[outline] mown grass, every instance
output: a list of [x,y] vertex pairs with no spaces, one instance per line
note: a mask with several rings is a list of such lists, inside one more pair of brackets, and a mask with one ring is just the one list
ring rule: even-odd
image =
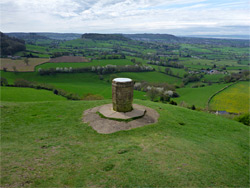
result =
[[245,81],[244,82],[240,82],[232,86],[231,86],[218,94],[214,97],[212,99],[209,105],[211,109],[216,110],[225,111],[233,113],[249,113],[250,106],[250,89],[249,82]]
[[26,88],[8,87],[1,87],[1,95],[0,100],[3,101],[23,102],[42,101],[50,101],[67,100],[64,97],[53,94],[53,92],[51,91],[43,90],[39,90],[30,88]]
[[125,187],[249,187],[249,127],[234,121],[202,112],[198,112],[179,107],[146,101],[135,100],[136,103],[154,108],[160,113],[159,123],[127,131],[123,131],[107,135],[99,134],[86,124],[82,122],[83,111],[90,108],[112,102],[109,100],[103,101],[73,101],[25,103],[9,103],[5,102],[1,104],[2,117],[1,130],[1,169],[2,173],[1,182],[1,187]]
[[189,87],[177,89],[177,93],[181,96],[180,97],[174,99],[179,105],[182,101],[189,105],[189,106],[194,105],[197,107],[205,108],[207,105],[208,99],[215,93],[229,84],[214,84],[211,86],[202,87],[196,88],[191,88]]

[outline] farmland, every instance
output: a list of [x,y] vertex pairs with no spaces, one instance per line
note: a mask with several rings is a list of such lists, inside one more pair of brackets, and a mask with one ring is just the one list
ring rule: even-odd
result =
[[189,106],[194,105],[197,107],[204,108],[206,108],[207,103],[210,97],[215,93],[221,89],[228,85],[229,84],[214,84],[211,86],[202,87],[196,88],[183,88],[177,89],[177,91],[180,95],[180,97],[175,99],[175,101],[179,103],[184,102],[188,104]]
[[2,87],[1,90],[1,101],[16,102],[27,102],[48,101],[52,101],[67,100],[63,97],[59,96],[53,94],[52,92],[44,90],[38,90],[30,88],[25,88],[7,87]]
[[50,59],[44,58],[28,58],[28,66],[24,61],[24,59],[20,59],[14,60],[6,58],[1,58],[1,65],[0,70],[6,69],[8,71],[13,71],[26,72],[30,72],[34,71],[34,70],[36,66],[44,63],[48,61]]
[[36,67],[36,70],[40,68],[46,69],[60,67],[64,68],[65,67],[79,68],[83,67],[98,66],[103,66],[111,64],[112,65],[132,65],[132,62],[130,60],[126,59],[120,59],[118,60],[93,60],[92,62],[88,62],[76,63],[71,62],[65,63],[67,62],[59,63],[46,63]]
[[[249,127],[233,119],[234,114],[226,118],[215,115],[213,110],[224,110],[235,113],[249,113],[249,41],[241,40],[202,39],[149,34],[124,35],[86,34],[67,34],[45,33],[35,34],[15,33],[11,36],[24,36],[25,48],[13,54],[1,57],[1,107],[1,187],[247,187],[249,183]],[[134,103],[146,106],[156,110],[160,116],[157,123],[134,129],[108,134],[99,134],[88,125],[82,121],[85,110],[112,102],[112,80],[117,77],[127,77],[135,81]],[[232,84],[233,85],[216,94],[220,90]],[[207,108],[208,100],[214,95]],[[24,63],[28,57],[28,64]]]
[[[8,79],[9,84],[13,84],[16,79],[21,78],[34,82],[45,83],[55,86],[56,88],[63,89],[66,91],[75,93],[80,95],[81,97],[82,95],[91,93],[92,94],[97,94],[102,96],[105,98],[111,98],[111,83],[103,80],[100,80],[98,75],[91,73],[79,74],[81,73],[75,74],[60,74],[53,76],[40,76],[36,73],[20,73],[16,74],[9,72],[2,72],[2,76]],[[135,91],[135,97],[138,98],[145,99],[145,93],[141,92]]]
[[[116,38],[110,35],[110,40],[106,39],[99,40],[94,34],[91,39],[88,35],[82,38],[76,38],[72,40],[64,41],[55,39],[55,34],[53,34],[53,38],[39,39],[33,41],[29,39],[26,45],[27,52],[18,52],[18,54],[36,56],[40,57],[45,56],[51,57],[50,59],[38,58],[29,58],[29,65],[25,65],[23,57],[19,60],[2,59],[2,68],[7,67],[7,72],[1,72],[2,76],[7,79],[10,84],[13,84],[16,79],[21,78],[32,82],[45,83],[52,85],[57,88],[80,95],[92,94],[99,95],[107,99],[111,98],[111,80],[115,77],[129,77],[138,82],[147,82],[152,85],[158,85],[162,83],[172,84],[180,97],[172,99],[179,104],[183,103],[189,106],[194,105],[200,108],[205,108],[209,97],[234,80],[230,78],[230,74],[241,74],[245,71],[248,71],[248,48],[245,41],[229,40],[212,40],[205,44],[201,39],[186,39],[180,43],[173,43],[163,40],[156,42],[150,39],[148,42],[131,40],[123,36],[133,38],[133,35],[116,36]],[[155,70],[150,72],[116,72],[103,74],[99,72],[73,73],[57,73],[50,75],[38,75],[39,70],[54,70],[58,68],[69,70],[69,68],[78,69],[90,67],[103,67],[108,65],[127,66],[151,66]],[[144,87],[144,92],[140,91],[135,91],[135,98],[142,99],[147,99],[146,93]],[[218,71],[214,74],[206,73],[211,70]],[[242,103],[247,103],[246,98],[241,98]],[[23,71],[35,71],[32,73],[20,73]],[[236,44],[242,47],[232,47]],[[220,48],[215,46],[220,43]],[[248,79],[245,75],[243,79]],[[226,81],[225,77],[229,77]]]
[[232,113],[247,113],[249,112],[250,104],[250,96],[249,92],[250,90],[249,83],[247,82],[240,82],[224,90],[218,94],[213,97],[210,103],[210,107],[214,110],[225,111]]

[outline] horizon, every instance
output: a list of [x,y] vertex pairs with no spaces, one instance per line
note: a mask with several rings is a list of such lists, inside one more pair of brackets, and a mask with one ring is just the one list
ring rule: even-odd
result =
[[171,0],[173,1],[157,0],[152,1],[144,0],[87,0],[83,1],[77,0],[66,0],[62,2],[57,0],[43,1],[42,2],[35,0],[31,2],[28,0],[4,0],[0,2],[1,7],[0,9],[1,13],[5,18],[1,17],[1,29],[3,33],[16,32],[32,32],[75,33],[116,33],[131,34],[144,33],[171,34],[179,36],[192,35],[249,35],[250,22],[249,9],[249,2],[246,0],[241,0],[237,1],[233,0],[189,0],[185,1],[181,0]]

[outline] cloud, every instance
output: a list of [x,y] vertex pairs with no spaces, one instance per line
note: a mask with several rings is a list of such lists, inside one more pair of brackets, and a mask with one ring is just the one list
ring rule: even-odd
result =
[[[248,34],[246,29],[250,24],[248,1],[244,0],[232,1],[234,0],[141,0],[51,0],[3,0],[0,2],[1,20],[1,28],[3,32],[60,32],[76,32],[80,33],[91,32],[98,32],[113,33],[117,32],[128,33],[142,33],[151,32],[164,33],[173,32],[181,34],[192,34],[209,31],[215,33],[223,32],[222,34],[232,34],[243,33]],[[235,28],[232,30],[229,26],[238,26],[239,32]]]

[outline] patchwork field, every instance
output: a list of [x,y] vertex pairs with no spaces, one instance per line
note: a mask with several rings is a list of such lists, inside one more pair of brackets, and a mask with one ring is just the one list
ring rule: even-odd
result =
[[231,112],[232,113],[248,113],[250,108],[250,87],[249,82],[240,82],[224,90],[212,98],[210,105],[211,109],[215,110]]
[[[18,78],[22,78],[33,82],[46,83],[69,92],[75,93],[79,95],[80,96],[91,93],[92,94],[97,94],[102,96],[107,99],[111,98],[112,94],[111,89],[111,82],[108,82],[109,78],[108,76],[106,80],[100,80],[98,75],[93,73],[82,73],[66,74],[68,73],[63,74],[59,74],[51,76],[47,75],[48,76],[41,76],[37,73],[36,72],[24,73],[19,73],[15,74],[11,72],[1,72],[2,77],[6,78],[10,84],[13,84],[16,79]],[[134,97],[140,99],[146,99],[145,93],[143,92],[135,91],[134,93]]]
[[82,67],[99,66],[104,66],[109,64],[114,65],[133,65],[133,63],[128,59],[121,59],[115,60],[111,59],[113,60],[94,60],[90,62],[85,62],[73,63],[75,62],[67,63],[47,63],[37,66],[36,69],[37,71],[40,68],[46,69],[60,67],[67,67],[78,68]]
[[28,65],[26,65],[23,59],[18,60],[14,60],[7,58],[0,58],[1,64],[0,70],[4,70],[5,67],[7,70],[8,71],[29,72],[35,71],[34,70],[35,66],[42,64],[48,61],[50,59],[46,58],[28,58]]
[[215,93],[229,84],[214,84],[211,86],[209,86],[197,88],[189,88],[189,87],[177,89],[178,94],[180,94],[180,97],[174,99],[174,101],[175,101],[179,104],[182,102],[184,102],[188,104],[189,106],[194,105],[197,107],[205,108],[210,97]]

